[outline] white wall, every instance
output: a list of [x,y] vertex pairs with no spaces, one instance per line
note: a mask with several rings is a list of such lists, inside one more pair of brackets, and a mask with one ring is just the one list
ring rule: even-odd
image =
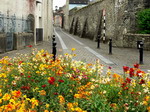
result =
[[25,17],[23,18],[27,17],[29,13],[33,14],[34,12],[35,11],[31,11],[29,7],[30,7],[28,0],[0,0],[0,12],[3,14],[8,15],[6,14],[10,15],[10,16],[15,14],[16,16],[16,17],[20,18]]
[[[15,13],[16,18],[18,18],[23,19],[21,18],[27,19],[27,18],[29,14],[33,14],[35,19],[34,34],[37,34],[36,33],[36,28],[43,28],[43,40],[47,41],[49,36],[50,37],[51,37],[53,32],[52,19],[53,21],[52,4],[53,0],[0,0],[0,13],[6,15],[13,16]],[[35,45],[36,43],[36,35],[35,35],[34,39],[35,39]]]

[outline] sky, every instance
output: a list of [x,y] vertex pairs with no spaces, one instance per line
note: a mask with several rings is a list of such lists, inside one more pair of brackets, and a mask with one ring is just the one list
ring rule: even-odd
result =
[[66,1],[67,0],[53,0],[53,10],[55,10],[55,6],[61,7],[65,5]]

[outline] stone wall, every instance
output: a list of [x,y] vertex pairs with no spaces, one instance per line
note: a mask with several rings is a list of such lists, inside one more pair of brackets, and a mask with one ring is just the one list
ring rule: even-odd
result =
[[13,40],[14,44],[14,47],[13,47],[15,50],[22,49],[29,45],[33,45],[34,43],[34,38],[33,33],[14,33],[14,42]]
[[144,43],[144,49],[146,50],[150,50],[150,34],[134,34],[128,33],[124,35],[123,38],[123,47],[132,48],[137,48],[137,41],[143,41]]
[[85,22],[86,18],[87,20],[86,36],[84,37],[92,39],[94,38],[94,34],[95,34],[100,13],[103,9],[105,9],[107,13],[106,14],[106,19],[107,17],[106,22],[107,20],[106,26],[107,30],[106,28],[106,33],[108,38],[113,36],[114,34],[114,16],[113,12],[114,8],[114,3],[112,1],[108,0],[103,0],[96,2],[80,9],[78,9],[76,8],[71,10],[69,16],[69,21],[70,23],[69,24],[71,29],[71,25],[74,18],[73,28],[73,32],[75,29],[75,25],[78,20],[77,27],[77,35],[81,35],[82,29],[83,31],[83,26]]
[[[123,47],[124,45],[123,38],[124,40],[124,34],[129,33],[136,33],[137,29],[138,31],[137,24],[137,19],[136,21],[137,12],[145,8],[146,8],[150,7],[148,2],[144,2],[147,0],[99,0],[87,6],[80,9],[75,8],[69,11],[69,25],[71,32],[72,33],[80,36],[84,28],[85,32],[86,32],[85,38],[93,39],[96,33],[97,27],[98,29],[97,24],[98,26],[100,12],[104,9],[106,10],[106,41],[110,38],[112,38],[115,46]],[[102,19],[101,30],[102,30],[101,37],[102,39],[103,33],[103,21]],[[85,29],[84,27],[84,24],[87,19],[86,27]]]
[[6,44],[5,46],[6,40],[6,34],[2,33],[0,33],[0,53],[4,53],[6,50]]
[[[29,45],[34,45],[34,37],[33,33],[14,33],[13,36],[14,37],[13,40],[13,49],[11,50],[15,50],[22,49]],[[7,37],[6,33],[0,33],[0,53],[3,53],[7,51],[7,47],[6,38]]]

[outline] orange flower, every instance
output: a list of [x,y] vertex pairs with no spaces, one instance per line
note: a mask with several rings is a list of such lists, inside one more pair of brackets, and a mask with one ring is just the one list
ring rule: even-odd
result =
[[17,98],[19,98],[21,95],[22,94],[20,90],[16,91],[17,90],[13,91],[12,90],[12,95]]
[[82,98],[82,94],[76,94],[75,93],[74,98]]
[[69,109],[73,108],[73,104],[72,103],[68,103],[67,105],[68,109]]
[[11,104],[7,104],[9,105],[5,105],[7,106],[5,107],[7,111],[13,111],[15,108],[15,106]]
[[45,96],[46,95],[46,91],[44,90],[43,90],[39,91],[39,92],[41,96]]
[[147,108],[148,112],[150,112],[150,106],[148,107]]
[[58,98],[59,98],[59,102],[60,104],[65,103],[65,100],[63,96],[61,95],[59,95]]

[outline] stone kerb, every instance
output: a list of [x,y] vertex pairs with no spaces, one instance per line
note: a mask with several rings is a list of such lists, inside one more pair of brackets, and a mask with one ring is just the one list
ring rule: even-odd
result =
[[34,41],[34,38],[32,33],[14,33],[14,49],[16,50],[25,48],[27,45],[33,45]]
[[150,50],[150,34],[138,34],[126,33],[128,34],[124,34],[123,39],[123,47],[132,48],[137,48],[137,41],[143,41],[144,43],[144,49],[146,50]]
[[6,34],[4,33],[0,33],[0,53],[4,53],[6,50]]

